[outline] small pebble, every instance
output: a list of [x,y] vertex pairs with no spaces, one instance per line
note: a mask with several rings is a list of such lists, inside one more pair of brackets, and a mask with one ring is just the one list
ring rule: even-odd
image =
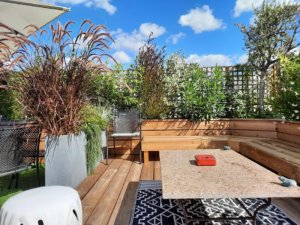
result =
[[224,148],[222,149],[227,150],[231,150],[231,147],[229,146],[224,146]]
[[282,186],[287,187],[297,187],[297,182],[295,180],[287,178],[283,176],[280,176],[279,178],[282,183]]

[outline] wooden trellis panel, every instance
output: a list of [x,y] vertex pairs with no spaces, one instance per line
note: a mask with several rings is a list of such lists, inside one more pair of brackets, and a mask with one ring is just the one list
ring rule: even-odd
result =
[[[257,109],[257,105],[259,94],[259,83],[260,79],[259,77],[259,73],[253,69],[249,67],[243,66],[223,66],[220,67],[224,77],[228,80],[231,81],[232,87],[235,90],[242,93],[243,97],[246,101],[251,111],[255,110]],[[213,74],[215,67],[202,67],[203,71],[209,76]],[[270,85],[267,80],[265,92],[265,96],[266,104],[270,94]],[[275,67],[271,67],[270,73],[273,74],[277,72]],[[224,88],[228,88],[225,85]]]

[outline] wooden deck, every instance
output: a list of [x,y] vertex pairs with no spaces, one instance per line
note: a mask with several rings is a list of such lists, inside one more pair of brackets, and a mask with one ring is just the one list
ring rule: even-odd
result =
[[[128,156],[120,156],[114,159],[109,159],[109,165],[102,163],[97,167],[93,174],[83,181],[77,189],[81,197],[84,215],[84,225],[105,225],[110,224],[127,225],[129,222],[132,208],[139,179],[140,180],[160,180],[160,163],[157,155],[153,155],[148,164],[144,165],[138,162],[138,157],[130,155]],[[300,199],[274,199],[273,202],[287,214],[291,218],[300,225]]]

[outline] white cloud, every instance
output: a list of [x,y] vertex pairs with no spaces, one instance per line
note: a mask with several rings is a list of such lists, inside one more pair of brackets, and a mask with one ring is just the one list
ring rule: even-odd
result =
[[141,23],[139,30],[141,34],[148,37],[152,32],[152,37],[155,38],[160,36],[166,32],[166,29],[162,26],[160,26],[154,23],[143,23],[142,25]]
[[218,65],[223,66],[228,66],[233,65],[233,63],[232,59],[228,56],[220,54],[214,54],[202,55],[192,54],[186,59],[187,63],[197,63],[201,66],[205,66],[203,67],[210,66],[214,66]]
[[290,51],[292,53],[298,55],[300,54],[300,47],[299,46],[295,48]]
[[179,32],[179,33],[171,35],[169,37],[167,40],[167,42],[171,41],[172,44],[177,44],[179,40],[183,39],[185,37],[185,33],[181,32]]
[[242,55],[237,58],[237,63],[239,64],[243,64],[247,62],[248,60],[248,55],[246,54],[244,54]]
[[131,62],[131,58],[130,57],[126,52],[122,51],[117,51],[112,55],[115,60],[119,63],[127,63]]
[[140,25],[139,30],[134,30],[130,33],[124,32],[123,30],[119,29],[110,33],[113,37],[115,42],[113,43],[111,47],[120,51],[121,50],[128,50],[134,53],[138,52],[140,47],[147,41],[150,33],[153,32],[153,37],[158,37],[162,35],[166,32],[166,29],[162,26],[152,23],[144,23]]
[[198,8],[192,9],[190,10],[188,14],[182,15],[180,16],[179,23],[182,26],[187,26],[191,27],[194,31],[196,33],[200,33],[206,31],[211,31],[219,29],[226,28],[226,27],[222,20],[221,19],[217,19],[213,14],[211,9],[206,5],[205,4],[202,8],[196,7]]
[[[78,39],[76,43],[75,49],[79,50],[83,50],[83,49],[87,48],[88,42],[91,41],[92,37],[87,37],[85,41],[84,38],[85,37],[82,37]],[[75,39],[73,39],[73,42],[75,42]]]
[[[246,12],[250,12],[254,9],[252,8],[256,8],[260,7],[263,2],[263,0],[236,0],[235,6],[234,9],[234,17],[239,17],[242,13]],[[282,3],[288,4],[286,3],[294,4],[295,2],[295,0],[277,0],[275,1],[279,4],[284,4]]]
[[76,5],[81,4],[86,6],[87,7],[97,7],[103,9],[108,13],[111,15],[113,15],[117,10],[117,8],[113,5],[111,4],[111,0],[45,0],[46,2],[54,4],[65,4]]
[[252,11],[254,6],[254,8],[256,8],[260,6],[262,4],[263,0],[237,0],[235,4],[234,11],[234,17],[239,17],[242,13]]

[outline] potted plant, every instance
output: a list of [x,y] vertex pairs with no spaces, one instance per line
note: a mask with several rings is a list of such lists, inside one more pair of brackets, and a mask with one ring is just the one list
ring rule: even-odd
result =
[[81,24],[79,33],[74,36],[70,27],[74,22],[69,22],[64,25],[59,23],[55,26],[51,24],[51,31],[49,35],[46,30],[41,30],[36,36],[43,40],[51,40],[36,42],[24,38],[20,48],[14,55],[12,65],[17,66],[18,76],[14,83],[13,87],[19,92],[18,99],[24,108],[25,114],[37,121],[42,126],[44,131],[47,135],[46,142],[45,173],[46,185],[65,185],[75,187],[87,176],[86,157],[86,136],[84,132],[84,116],[85,109],[90,105],[90,98],[89,87],[95,78],[95,74],[99,75],[108,70],[106,64],[102,62],[104,57],[111,57],[105,52],[109,47],[109,43],[112,39],[104,26],[92,24],[88,19]]

